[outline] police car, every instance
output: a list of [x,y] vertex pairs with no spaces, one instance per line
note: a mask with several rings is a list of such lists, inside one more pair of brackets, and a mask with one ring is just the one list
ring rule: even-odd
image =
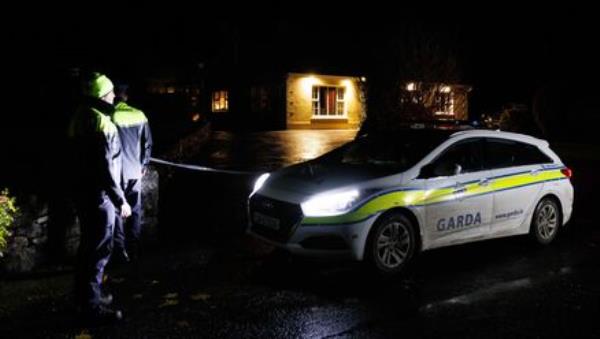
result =
[[428,129],[408,129],[402,132],[363,136],[314,160],[260,176],[248,201],[249,222],[248,233],[265,241],[299,255],[318,256],[343,256],[370,263],[381,272],[393,274],[401,271],[418,252],[447,246],[500,237],[528,234],[539,244],[549,244],[571,217],[574,191],[570,181],[572,172],[549,147],[548,142],[527,135],[489,130],[473,130],[455,131]]

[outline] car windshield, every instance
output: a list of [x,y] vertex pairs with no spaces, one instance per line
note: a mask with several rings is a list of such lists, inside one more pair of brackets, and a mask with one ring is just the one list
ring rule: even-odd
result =
[[327,154],[323,157],[325,161],[342,165],[367,167],[383,171],[389,173],[400,172],[408,169],[413,166],[435,148],[448,138],[450,133],[446,131],[437,131],[410,130],[398,132],[393,134],[388,133],[384,134],[363,136]]

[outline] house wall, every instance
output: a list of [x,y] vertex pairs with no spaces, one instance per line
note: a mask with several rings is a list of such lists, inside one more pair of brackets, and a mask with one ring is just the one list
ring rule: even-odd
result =
[[[287,127],[292,129],[296,128],[317,129],[339,129],[358,128],[362,120],[365,113],[364,105],[361,99],[362,95],[359,84],[359,79],[354,77],[333,76],[325,75],[316,75],[292,73],[287,75],[286,86],[286,115]],[[312,90],[313,86],[329,86],[338,87],[342,86],[346,88],[345,93],[346,116],[334,119],[324,119],[314,118],[312,112]]]

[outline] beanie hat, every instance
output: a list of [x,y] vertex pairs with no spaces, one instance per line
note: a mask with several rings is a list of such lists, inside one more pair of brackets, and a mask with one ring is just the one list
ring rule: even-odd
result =
[[93,73],[91,80],[87,83],[86,94],[89,96],[96,98],[101,98],[114,90],[114,86],[111,80],[105,75],[98,73]]

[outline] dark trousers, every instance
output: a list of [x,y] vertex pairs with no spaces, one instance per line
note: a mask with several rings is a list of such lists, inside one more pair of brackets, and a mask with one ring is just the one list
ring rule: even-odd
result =
[[139,247],[141,231],[141,215],[142,211],[141,196],[141,179],[134,179],[132,180],[128,180],[124,191],[126,199],[132,210],[132,215],[124,220],[118,215],[116,219],[114,238],[114,245],[115,249],[131,251],[134,256]]
[[88,196],[78,199],[78,214],[80,219],[81,239],[78,255],[77,269],[75,280],[75,290],[78,303],[84,308],[92,308],[97,307],[100,303],[100,298],[102,294],[102,283],[105,267],[110,258],[111,253],[116,212],[115,208],[111,201],[106,197],[91,198]]

